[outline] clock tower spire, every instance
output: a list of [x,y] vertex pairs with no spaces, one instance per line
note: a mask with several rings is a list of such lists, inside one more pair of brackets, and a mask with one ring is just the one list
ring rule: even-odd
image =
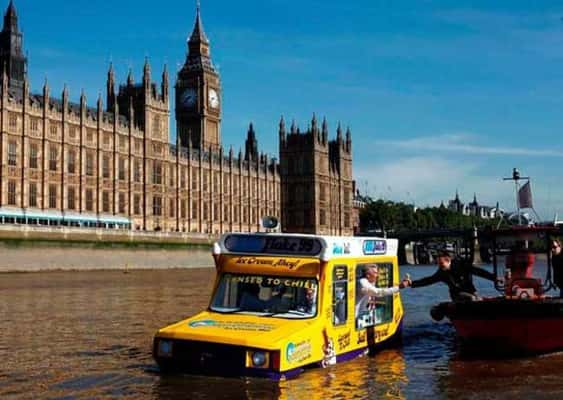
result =
[[15,6],[13,0],[11,0],[7,9],[4,15],[4,22],[2,30],[0,33],[0,68],[5,67],[10,88],[23,88],[25,79],[27,78],[27,58],[23,51],[23,35],[19,29],[18,22],[18,18]]
[[187,147],[190,142],[192,147],[198,149],[210,149],[219,150],[221,143],[220,129],[221,121],[221,86],[220,77],[212,61],[210,51],[210,43],[203,26],[199,1],[197,1],[196,16],[193,30],[188,39],[187,46],[188,50],[186,60],[178,75],[175,89],[176,95],[176,111],[177,131],[181,146]]

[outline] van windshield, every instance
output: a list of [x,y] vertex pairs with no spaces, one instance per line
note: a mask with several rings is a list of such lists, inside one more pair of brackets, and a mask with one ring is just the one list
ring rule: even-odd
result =
[[317,313],[318,281],[313,278],[283,277],[275,276],[230,274],[224,274],[216,290],[210,307],[212,311],[223,313],[236,313],[261,316],[298,319],[314,317]]

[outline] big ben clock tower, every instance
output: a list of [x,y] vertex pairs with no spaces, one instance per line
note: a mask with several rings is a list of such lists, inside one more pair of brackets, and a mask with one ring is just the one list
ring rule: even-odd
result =
[[179,136],[181,146],[186,147],[190,146],[197,149],[219,149],[221,145],[220,129],[221,121],[221,87],[220,78],[212,62],[210,55],[210,46],[202,25],[199,6],[198,4],[194,29],[188,41],[188,55],[184,65],[178,74],[176,86],[176,110],[177,132]]

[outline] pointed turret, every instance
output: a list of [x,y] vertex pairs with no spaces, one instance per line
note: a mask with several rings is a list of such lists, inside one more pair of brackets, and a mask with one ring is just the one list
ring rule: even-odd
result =
[[18,32],[19,28],[18,27],[18,20],[17,13],[13,0],[11,0],[5,13],[4,18],[4,30],[8,29],[14,32]]
[[298,130],[297,129],[295,120],[292,120],[292,123],[290,129],[290,134],[296,134]]
[[183,69],[186,70],[206,70],[215,74],[216,72],[210,57],[210,44],[203,27],[199,3],[197,4],[196,15],[194,26],[191,34],[188,40],[188,52],[186,64]]
[[45,80],[43,87],[43,106],[45,110],[48,110],[50,106],[50,90],[47,79],[46,77]]
[[199,1],[196,8],[196,17],[193,30],[187,43],[194,44],[209,44],[209,41],[206,35],[204,30],[203,25],[201,18],[200,6]]
[[281,144],[285,143],[286,137],[286,130],[285,121],[283,116],[282,115],[279,124],[279,136],[280,144]]
[[127,84],[128,86],[132,86],[134,85],[134,81],[133,72],[131,68],[130,67],[128,74],[127,80]]
[[84,89],[81,89],[80,102],[80,106],[82,110],[84,110],[86,109],[87,101]]
[[255,139],[255,133],[252,121],[249,125],[249,127],[247,133],[247,137],[253,139]]
[[44,82],[43,89],[43,94],[44,98],[48,98],[50,93],[50,89],[49,87],[47,78],[46,77]]
[[150,86],[151,80],[151,70],[150,63],[148,57],[146,57],[145,60],[145,62],[143,70],[143,83],[146,88],[148,88]]
[[67,85],[65,82],[62,93],[62,101],[65,106],[68,102],[69,96]]
[[100,92],[98,96],[97,103],[97,107],[98,113],[104,112],[103,111],[103,104],[102,93]]
[[312,117],[311,124],[311,129],[313,133],[317,133],[318,127],[318,125],[316,115],[314,112]]
[[322,142],[322,138],[320,129],[319,128],[317,118],[315,113],[313,113],[313,116],[311,122],[311,133],[313,136],[314,140],[315,140],[320,143]]
[[322,138],[323,144],[326,144],[328,140],[328,135],[329,133],[328,128],[328,124],[326,118],[326,117],[323,118],[322,127]]
[[338,123],[337,132],[337,140],[340,144],[342,142],[343,134],[342,135],[342,130],[340,122]]
[[22,88],[27,74],[27,58],[23,52],[23,36],[19,29],[18,22],[18,18],[14,3],[10,1],[9,5],[4,15],[4,23],[3,28],[0,34],[0,64],[7,64],[7,73],[10,87]]
[[253,123],[250,123],[245,144],[245,161],[256,161],[258,158],[258,146],[256,136],[253,125]]
[[161,85],[162,99],[164,101],[168,101],[169,93],[169,77],[167,65],[165,63],[162,75],[162,81]]
[[115,75],[112,61],[110,63],[108,71],[106,90],[108,92],[106,93],[107,109],[109,111],[113,110],[115,106]]
[[350,127],[347,127],[346,134],[346,151],[349,152],[351,151],[352,141],[351,135],[351,131]]

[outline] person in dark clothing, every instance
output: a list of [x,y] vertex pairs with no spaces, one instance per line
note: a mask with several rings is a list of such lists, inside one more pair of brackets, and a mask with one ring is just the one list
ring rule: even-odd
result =
[[489,280],[495,281],[496,277],[494,274],[482,269],[470,265],[465,264],[459,260],[452,260],[451,255],[446,251],[442,251],[438,254],[437,263],[439,268],[433,275],[417,280],[411,282],[410,285],[413,288],[428,286],[440,282],[444,283],[448,286],[451,299],[454,301],[467,300],[478,300],[481,298],[477,295],[477,291],[473,283],[472,276],[476,275]]
[[557,239],[553,239],[551,247],[552,258],[553,278],[553,282],[560,290],[560,297],[563,297],[563,252],[561,246],[561,242]]

